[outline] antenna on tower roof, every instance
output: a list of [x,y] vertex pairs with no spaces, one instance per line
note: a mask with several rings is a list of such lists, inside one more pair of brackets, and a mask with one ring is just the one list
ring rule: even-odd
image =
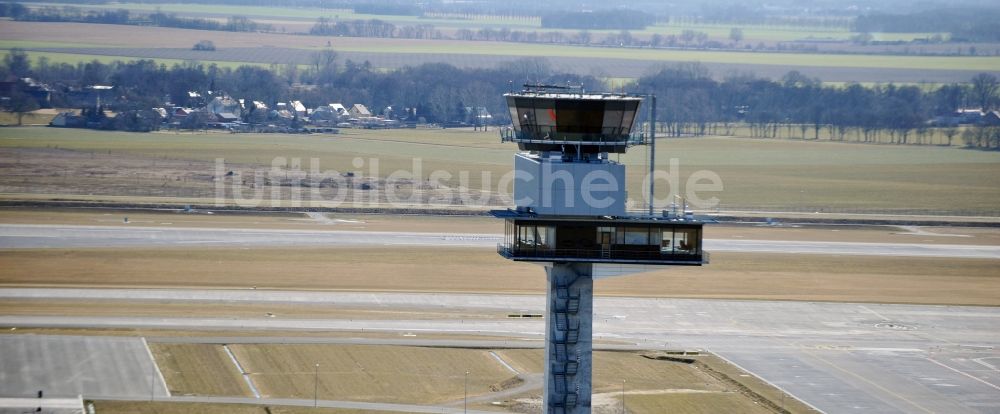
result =
[[543,92],[550,90],[582,90],[582,85],[571,85],[569,84],[565,86],[559,85],[548,84],[534,83],[527,83],[522,85],[526,90],[530,91]]

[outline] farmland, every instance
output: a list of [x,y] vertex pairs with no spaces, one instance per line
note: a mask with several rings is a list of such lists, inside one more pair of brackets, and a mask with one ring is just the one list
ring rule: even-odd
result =
[[[424,178],[436,170],[452,173],[439,190],[455,189],[462,171],[468,172],[467,188],[497,191],[499,179],[510,170],[509,159],[512,146],[501,144],[494,133],[456,129],[406,130],[346,130],[340,135],[175,134],[166,132],[145,134],[26,127],[5,129],[0,136],[0,151],[7,160],[0,184],[3,192],[57,195],[148,196],[207,199],[215,196],[215,158],[223,158],[227,166],[251,177],[254,170],[268,171],[276,157],[299,158],[307,171],[313,157],[321,171],[358,172],[357,180],[372,178],[373,160],[378,159],[379,176],[384,177],[395,171],[414,171],[414,158],[418,158]],[[658,167],[667,171],[672,161],[678,167],[680,194],[689,176],[700,169],[716,172],[725,186],[723,192],[702,194],[720,198],[719,208],[729,210],[932,213],[994,216],[1000,195],[991,179],[1000,167],[1000,153],[933,146],[899,146],[722,137],[697,138],[665,139],[657,146]],[[645,173],[645,151],[640,147],[619,159],[629,167],[629,191],[641,206],[641,181]],[[659,198],[667,196],[667,182],[657,189]]]
[[[206,4],[170,4],[117,3],[112,5],[86,5],[85,8],[111,10],[124,9],[134,12],[146,13],[158,11],[186,16],[222,18],[234,15],[243,15],[259,21],[274,22],[283,27],[308,28],[319,16],[342,20],[356,20],[379,19],[397,25],[429,24],[442,31],[451,32],[458,29],[507,28],[514,30],[536,30],[572,33],[577,31],[542,28],[539,17],[523,17],[476,15],[452,15],[433,13],[426,16],[393,16],[356,13],[348,9],[304,8],[287,8],[256,6],[233,6]],[[678,35],[684,30],[694,30],[706,32],[711,38],[726,39],[732,27],[742,27],[747,42],[754,43],[765,41],[791,41],[807,39],[822,39],[847,40],[853,33],[845,27],[825,27],[765,25],[702,24],[678,22],[660,22],[645,29],[631,32],[635,36],[664,35]],[[873,33],[874,39],[886,41],[926,38],[935,33]],[[593,30],[594,35],[614,32],[610,30]]]
[[[117,60],[152,59],[161,64],[171,65],[191,61],[223,67],[234,67],[245,64],[258,65],[276,64],[283,65],[292,64],[303,66],[309,63],[314,50],[290,48],[229,48],[211,52],[193,51],[188,48],[96,48],[47,47],[28,49],[34,59],[45,55],[51,63],[75,63],[96,60],[106,63]],[[842,83],[864,80],[868,84],[893,82],[900,83],[948,83],[969,81],[970,73],[964,70],[848,67],[834,68],[724,62],[707,62],[703,65],[717,75],[749,70],[758,76],[778,79],[792,69],[824,80]],[[472,54],[449,52],[404,53],[392,52],[338,51],[341,61],[369,62],[376,68],[393,69],[430,63],[445,63],[461,68],[485,68],[494,67],[519,58],[515,55]],[[561,72],[585,75],[606,75],[610,74],[627,79],[635,79],[657,67],[684,62],[683,58],[658,60],[596,58],[567,56],[563,57],[547,57],[553,68]]]
[[[5,22],[0,28],[3,47],[22,47],[34,52],[51,54],[54,61],[87,61],[93,56],[164,59],[165,64],[187,59],[208,62],[240,62],[268,64],[307,64],[309,52],[329,46],[340,53],[341,60],[370,61],[377,67],[392,68],[429,62],[446,62],[462,67],[489,67],[521,57],[544,57],[549,59],[555,68],[585,74],[633,78],[658,65],[695,61],[705,63],[718,77],[738,70],[776,78],[793,69],[826,81],[843,82],[963,82],[979,71],[996,72],[1000,66],[1000,57],[936,56],[895,56],[649,49],[589,47],[503,42],[328,37],[257,33],[211,32],[164,28],[68,23]],[[212,40],[220,49],[214,52],[190,51],[191,45],[206,38]],[[84,39],[78,35],[82,32],[88,33]]]

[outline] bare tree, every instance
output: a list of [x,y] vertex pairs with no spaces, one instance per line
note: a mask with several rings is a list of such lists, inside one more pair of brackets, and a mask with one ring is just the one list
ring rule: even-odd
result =
[[732,27],[729,34],[729,39],[733,41],[734,45],[739,43],[744,39],[744,34],[742,28],[736,27]]
[[337,71],[337,67],[336,63],[337,53],[331,49],[324,49],[310,54],[310,61],[315,77],[316,84],[327,84],[333,79]]
[[952,147],[953,139],[959,132],[958,128],[954,127],[947,127],[942,130],[943,134],[947,137],[948,141],[947,145]]
[[22,125],[23,116],[27,113],[39,109],[39,106],[36,100],[32,96],[16,90],[10,97],[9,106],[11,111],[17,115],[17,125],[20,126]]
[[538,82],[550,76],[552,72],[551,66],[548,60],[544,58],[532,57],[526,57],[502,63],[497,66],[502,70],[506,70],[519,77],[516,81]]
[[315,52],[310,55],[310,62],[316,72],[320,73],[328,70],[335,69],[335,64],[337,53],[331,49],[324,49],[319,51]]
[[986,73],[980,73],[972,78],[972,96],[975,102],[980,105],[980,108],[984,111],[991,109],[997,98],[997,92],[1000,87],[1000,83],[994,75]]

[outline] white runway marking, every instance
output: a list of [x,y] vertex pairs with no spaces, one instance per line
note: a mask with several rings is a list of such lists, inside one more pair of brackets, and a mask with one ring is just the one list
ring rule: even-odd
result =
[[[367,231],[323,231],[241,229],[225,228],[173,228],[168,230],[146,227],[0,224],[0,248],[16,249],[23,248],[136,247],[187,244],[224,244],[254,246],[397,245],[495,248],[504,238],[498,234],[474,234]],[[862,255],[914,257],[940,257],[1000,259],[1000,246],[988,245],[963,245],[907,243],[817,242],[731,239],[705,239],[705,251],[799,254]]]
[[503,366],[511,372],[516,375],[522,374],[511,366],[497,354],[493,351],[490,351],[489,354]]
[[[147,341],[145,337],[142,337],[141,339],[158,377],[160,380],[160,382],[163,386],[163,390],[167,397],[172,396],[161,370],[160,370],[155,358],[152,353]],[[156,396],[155,394],[151,394],[151,398]]]
[[860,308],[880,318],[884,321],[890,321],[890,319],[871,309],[866,306],[862,305],[861,304]]
[[981,383],[1000,391],[1000,386],[991,383],[976,377],[960,370],[951,367],[936,360],[929,358],[924,358],[931,362],[942,367],[957,373]]
[[230,358],[237,370],[241,375],[245,381],[251,391],[256,398],[262,398],[258,390],[247,372],[246,372],[238,361],[235,355],[231,351],[227,345],[223,345],[224,350]]

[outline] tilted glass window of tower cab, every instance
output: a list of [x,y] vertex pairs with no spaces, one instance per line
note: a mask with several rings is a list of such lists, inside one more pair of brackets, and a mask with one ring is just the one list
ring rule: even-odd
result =
[[546,262],[555,260],[597,263],[627,263],[651,265],[701,265],[707,258],[701,243],[703,222],[690,215],[669,210],[657,215],[631,213],[626,211],[625,166],[608,158],[609,153],[625,153],[629,147],[647,144],[647,138],[636,125],[644,98],[632,95],[583,92],[562,87],[535,87],[521,92],[505,94],[513,125],[501,132],[503,141],[517,143],[520,152],[515,155],[514,208],[494,211],[493,215],[506,221],[505,239],[498,249],[503,256],[513,260]]

